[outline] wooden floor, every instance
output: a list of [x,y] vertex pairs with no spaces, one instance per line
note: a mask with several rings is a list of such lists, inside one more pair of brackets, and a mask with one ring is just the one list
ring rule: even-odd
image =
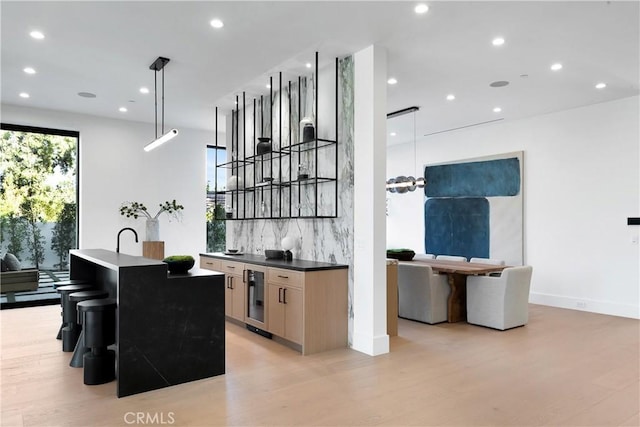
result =
[[67,366],[71,355],[60,351],[61,344],[55,338],[60,318],[58,306],[2,310],[1,426],[100,426],[157,425],[196,426],[219,425],[302,425],[345,426],[368,425],[419,426],[436,425],[461,426],[530,426],[545,425],[568,426],[640,426],[639,365],[640,321],[533,305],[530,306],[530,323],[525,327],[501,332],[462,323],[432,326],[400,319],[398,337],[391,338],[391,353],[373,358],[347,348],[306,357],[234,325],[227,325],[227,371],[225,375],[120,399],[115,398],[115,382],[100,386],[84,386],[81,370]]

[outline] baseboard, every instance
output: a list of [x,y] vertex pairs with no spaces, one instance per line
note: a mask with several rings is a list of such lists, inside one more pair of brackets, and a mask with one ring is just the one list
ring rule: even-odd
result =
[[640,319],[640,305],[625,304],[564,296],[551,294],[537,293],[531,292],[529,299],[530,303],[589,312],[636,319]]
[[389,353],[389,337],[387,334],[374,337],[354,332],[352,348],[353,349],[372,356]]

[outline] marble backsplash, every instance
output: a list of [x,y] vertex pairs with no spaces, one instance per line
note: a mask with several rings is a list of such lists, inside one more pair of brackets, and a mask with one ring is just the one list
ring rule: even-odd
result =
[[[349,309],[349,346],[352,342],[353,320],[353,263],[354,229],[353,206],[354,201],[353,180],[353,93],[354,81],[353,58],[347,57],[340,60],[338,66],[339,79],[338,98],[338,205],[336,218],[322,219],[293,218],[287,219],[227,221],[227,246],[243,249],[247,253],[263,254],[265,249],[281,249],[281,241],[285,236],[293,237],[296,247],[292,250],[294,258],[344,264],[349,265],[348,305]],[[314,80],[310,79],[300,86],[308,93],[301,97],[303,103],[310,106],[313,98]],[[276,92],[270,111],[276,117],[280,105],[288,110],[288,105],[281,103]],[[283,121],[283,140],[289,132],[289,125]],[[319,197],[321,205],[328,198],[333,205],[335,194],[328,197]],[[279,141],[277,131],[274,126],[274,141]],[[297,132],[298,128],[295,122],[292,126],[292,132]],[[292,90],[292,96],[298,90],[297,83]],[[289,98],[285,93],[282,101]],[[247,135],[253,130],[246,128]],[[330,89],[330,85],[323,85],[324,88]],[[323,117],[325,124],[330,121]],[[321,72],[320,83],[324,79]],[[297,92],[294,97],[297,103]],[[265,132],[265,127],[259,126]],[[253,148],[245,147],[248,151]]]

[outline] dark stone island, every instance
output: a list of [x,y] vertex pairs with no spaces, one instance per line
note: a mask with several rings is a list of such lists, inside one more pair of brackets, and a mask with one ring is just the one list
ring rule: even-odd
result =
[[185,274],[173,275],[167,274],[167,264],[156,260],[99,249],[70,250],[70,278],[94,281],[100,289],[108,290],[110,298],[117,298],[116,355],[117,397],[122,397],[182,383],[224,374],[225,362],[224,274],[196,268]]

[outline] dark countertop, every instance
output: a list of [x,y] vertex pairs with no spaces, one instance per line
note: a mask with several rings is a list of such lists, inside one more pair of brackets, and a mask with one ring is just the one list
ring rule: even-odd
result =
[[103,249],[75,249],[70,251],[71,254],[90,261],[94,263],[113,270],[117,270],[121,267],[135,267],[148,266],[167,265],[161,261],[142,257],[129,255]]
[[227,255],[219,252],[217,253],[201,253],[200,255],[205,257],[253,264],[270,267],[280,268],[301,271],[313,271],[337,269],[347,269],[349,265],[312,261],[308,260],[294,259],[291,261],[285,261],[281,259],[267,259],[262,255],[251,254],[237,255]]
[[[85,249],[83,250],[72,250],[69,252],[73,255],[109,269],[114,270],[125,267],[167,266],[167,264],[159,260],[152,259],[139,256],[135,256],[124,254],[102,249]],[[169,279],[181,278],[215,276],[223,274],[216,272],[195,267],[185,274],[168,274]]]

